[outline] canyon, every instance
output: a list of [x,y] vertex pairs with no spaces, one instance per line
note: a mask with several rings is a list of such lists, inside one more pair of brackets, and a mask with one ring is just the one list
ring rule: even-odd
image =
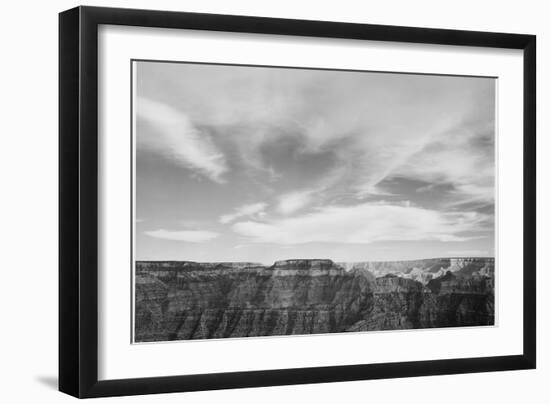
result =
[[186,261],[137,261],[135,273],[134,341],[138,342],[308,334],[450,327],[494,325],[494,258],[438,258],[412,261],[337,263],[327,259],[302,259],[278,261],[270,266],[249,262],[237,263],[201,263]]

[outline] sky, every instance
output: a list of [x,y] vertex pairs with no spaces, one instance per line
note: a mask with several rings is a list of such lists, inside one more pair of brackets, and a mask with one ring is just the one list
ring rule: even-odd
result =
[[135,63],[134,117],[135,121],[135,259],[140,260],[185,260],[205,262],[244,261],[271,264],[276,260],[296,258],[327,258],[339,262],[395,260],[456,256],[494,256],[495,163],[495,78],[385,73],[140,61]]

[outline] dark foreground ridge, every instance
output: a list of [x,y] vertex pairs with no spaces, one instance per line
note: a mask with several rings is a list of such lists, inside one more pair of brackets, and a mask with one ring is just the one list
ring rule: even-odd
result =
[[136,262],[135,297],[135,342],[218,338],[329,333],[337,332],[494,325],[494,258],[439,258],[414,261],[338,263],[326,259],[277,261],[272,267],[250,262],[220,263],[201,263],[185,261],[140,261]]

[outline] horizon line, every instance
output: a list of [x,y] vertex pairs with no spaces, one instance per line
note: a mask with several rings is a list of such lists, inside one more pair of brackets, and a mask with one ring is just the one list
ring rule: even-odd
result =
[[[389,260],[374,260],[352,261],[338,261],[328,258],[294,258],[275,260],[271,265],[273,265],[277,262],[284,261],[308,261],[321,260],[330,261],[337,264],[340,263],[352,264],[368,262],[374,263],[389,262],[405,262],[410,261],[433,260],[456,259],[495,259],[495,256],[451,256],[447,257],[435,256],[437,257],[409,259]],[[254,261],[204,261],[182,260],[167,259],[165,260],[143,259],[135,259],[134,262],[187,262],[201,264],[213,264],[236,263],[243,263],[260,264],[265,266],[269,266],[271,264]]]

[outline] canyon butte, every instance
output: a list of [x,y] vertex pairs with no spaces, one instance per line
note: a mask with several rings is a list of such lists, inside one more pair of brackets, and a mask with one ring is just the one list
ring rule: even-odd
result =
[[201,263],[185,261],[136,261],[135,284],[135,342],[330,333],[387,330],[494,325],[494,258],[438,258],[411,261],[339,263],[324,259],[304,259],[277,261],[271,267],[249,262],[235,263]]

